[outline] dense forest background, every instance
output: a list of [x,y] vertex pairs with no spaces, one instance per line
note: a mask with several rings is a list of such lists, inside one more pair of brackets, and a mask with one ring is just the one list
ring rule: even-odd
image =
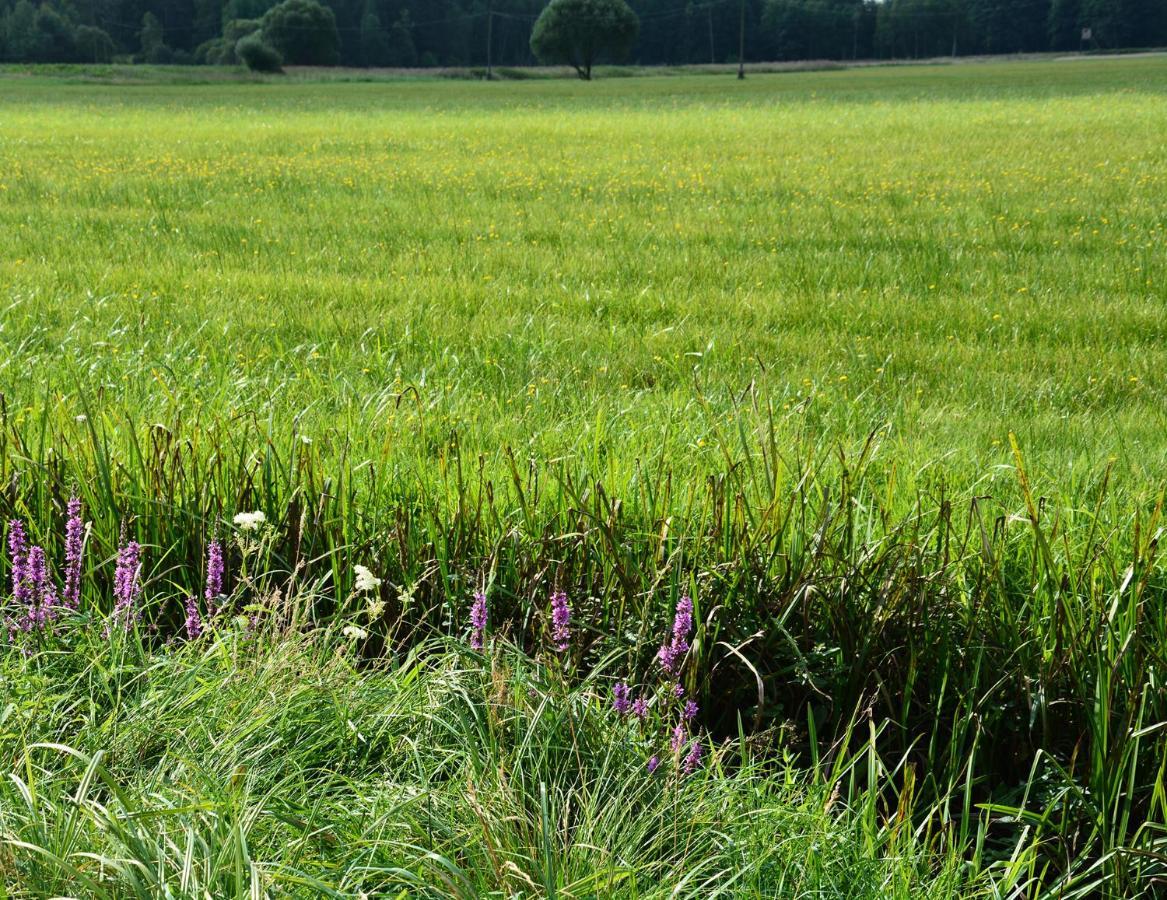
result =
[[[876,58],[915,58],[945,55],[1111,49],[1167,45],[1167,0],[772,0],[745,0],[745,58],[749,61]],[[235,63],[234,48],[276,0],[0,0],[0,60],[22,62],[68,62]],[[534,64],[528,42],[532,26],[547,0],[322,0],[335,16],[340,64],[351,66],[480,66],[486,64],[489,35],[492,61],[497,67]],[[641,21],[640,37],[629,61],[640,64],[684,64],[738,61],[741,0],[628,0]]]

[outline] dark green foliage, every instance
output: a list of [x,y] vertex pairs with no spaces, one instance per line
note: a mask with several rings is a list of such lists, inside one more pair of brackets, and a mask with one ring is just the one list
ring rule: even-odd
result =
[[242,63],[236,52],[236,47],[241,39],[259,31],[261,27],[260,21],[255,19],[236,19],[226,23],[222,36],[205,42],[196,49],[196,62],[212,65],[236,65]]
[[83,25],[78,27],[74,33],[74,41],[77,60],[96,63],[108,63],[112,61],[116,49],[110,35],[102,29],[87,25]]
[[19,0],[5,18],[5,50],[8,58],[19,60],[36,60],[38,45],[35,17],[35,9],[29,0]]
[[[1167,45],[1167,1],[1153,0],[744,0],[684,3],[679,0],[625,0],[640,22],[639,33],[626,52],[637,65],[736,62],[738,54],[740,13],[744,12],[746,61],[873,58],[916,58],[987,53],[1092,50]],[[302,38],[307,45],[319,40],[335,49],[323,56],[345,66],[485,66],[489,23],[491,59],[496,66],[525,66],[536,62],[531,43],[536,23],[549,8],[544,0],[393,0],[319,0],[334,18],[312,17]],[[38,28],[39,0],[0,0],[0,59],[20,61],[91,61],[106,58],[108,45],[91,34],[81,47],[75,30],[83,25],[105,31],[113,43],[113,55],[133,55],[138,61],[236,64],[235,38],[226,32],[236,20],[259,20],[276,5],[276,0],[93,0],[89,4],[48,3],[49,13]],[[1082,44],[1081,27],[1091,27],[1094,38]],[[142,24],[146,14],[152,19],[143,45]],[[598,0],[569,0],[575,4],[602,3]]]
[[593,66],[599,58],[619,63],[629,55],[639,33],[639,19],[624,0],[552,0],[537,21],[531,35],[531,50],[540,61],[550,64],[566,64],[572,66],[583,80],[590,80]]
[[417,51],[413,40],[411,20],[407,11],[403,11],[401,15],[390,29],[388,43],[388,65],[404,67],[411,67],[417,65]]
[[277,73],[282,71],[282,60],[278,51],[264,40],[260,34],[254,33],[239,40],[235,47],[235,53],[239,60],[245,64],[252,71],[267,73]]
[[139,36],[141,57],[147,62],[161,62],[160,57],[165,57],[163,30],[161,23],[157,17],[151,12],[147,12],[143,15]]
[[38,44],[38,61],[47,62],[69,62],[76,60],[76,48],[73,27],[69,21],[53,8],[43,4],[36,14],[34,21]]
[[771,39],[777,59],[809,59],[838,57],[841,50],[847,58],[856,58],[869,53],[871,44],[872,17],[867,14],[867,6],[860,0],[767,0],[762,17],[763,26]]
[[389,43],[389,38],[378,16],[370,10],[362,16],[360,28],[361,54],[362,64],[368,67],[384,66],[389,65],[390,52]]
[[286,63],[294,65],[330,66],[338,63],[340,42],[335,16],[332,10],[313,0],[286,0],[265,12],[262,21],[263,39],[278,51]]

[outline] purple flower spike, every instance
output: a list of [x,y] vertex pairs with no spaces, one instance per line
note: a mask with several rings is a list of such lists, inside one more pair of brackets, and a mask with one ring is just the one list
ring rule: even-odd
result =
[[567,596],[564,592],[560,591],[553,594],[551,598],[552,614],[552,637],[556,650],[562,653],[568,649],[570,642],[570,625],[572,613]]
[[80,499],[73,497],[68,501],[65,544],[65,582],[63,592],[63,604],[70,609],[77,610],[80,605],[80,597],[85,527],[82,518],[82,505]]
[[222,594],[224,570],[223,548],[219,540],[211,540],[208,546],[207,555],[206,584],[204,597],[206,601],[208,616],[213,617],[217,610],[217,600]]
[[44,550],[38,546],[32,546],[28,551],[24,572],[24,584],[29,597],[25,622],[21,625],[24,631],[42,630],[56,617],[58,604],[55,587],[49,574],[47,560]]
[[655,754],[649,758],[647,765],[647,769],[650,774],[654,773],[660,765],[660,757]]
[[703,750],[700,740],[695,740],[690,748],[689,752],[685,757],[682,763],[682,769],[685,775],[690,774],[700,767]]
[[660,647],[657,657],[665,674],[671,677],[674,673],[676,665],[676,654],[670,643],[667,642]]
[[686,702],[682,715],[685,721],[692,721],[698,715],[699,709],[698,705],[694,701],[690,700]]
[[486,597],[483,591],[475,591],[474,600],[470,613],[470,618],[472,629],[470,640],[470,647],[475,650],[482,650],[484,646],[484,635],[488,619],[488,610]]
[[690,649],[689,638],[693,628],[693,602],[688,596],[684,596],[677,602],[671,636],[659,649],[657,657],[666,675],[672,677],[675,673],[680,660]]
[[648,704],[646,699],[642,697],[636,699],[631,705],[631,711],[633,715],[642,720],[646,718],[648,713]]
[[136,604],[141,592],[139,580],[141,561],[141,548],[137,541],[132,541],[119,549],[114,578],[114,592],[115,598],[114,619],[122,624],[127,631],[137,616]]
[[683,724],[677,724],[672,731],[670,741],[670,750],[675,754],[681,750],[687,738],[687,733]]
[[28,606],[32,598],[28,583],[27,561],[28,551],[28,543],[23,524],[20,520],[11,520],[9,526],[8,543],[11,563],[12,593],[14,601],[20,606]]
[[685,650],[688,649],[687,640],[693,628],[693,601],[686,595],[681,598],[676,607],[673,629],[673,640],[685,644]]
[[190,641],[196,639],[201,635],[203,630],[201,617],[198,609],[197,600],[194,595],[190,595],[187,599],[185,605],[186,616],[185,625],[187,636]]
[[613,687],[613,707],[618,714],[623,715],[627,713],[632,706],[629,699],[630,693],[630,689],[626,683],[620,682]]

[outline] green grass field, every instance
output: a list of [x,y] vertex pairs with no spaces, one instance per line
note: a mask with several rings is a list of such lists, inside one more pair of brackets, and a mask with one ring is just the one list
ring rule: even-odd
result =
[[[0,871],[13,895],[184,896],[401,890],[401,896],[712,896],[711,884],[737,896],[1151,896],[1167,879],[1167,572],[1157,555],[1167,460],[1167,56],[754,75],[476,83],[451,81],[98,83],[85,71],[0,74],[0,511],[57,553],[65,499],[78,492],[90,517],[85,615],[107,613],[119,532],[143,542],[150,628],[115,651],[93,634],[0,657],[0,759],[18,780],[0,790]],[[719,762],[706,768],[689,837],[676,837],[679,794],[643,796],[638,764],[599,714],[616,673],[647,679],[678,596],[690,590],[699,621],[684,677]],[[210,538],[247,509],[263,509],[274,526],[262,580],[242,578],[243,549],[233,551],[237,605],[296,602],[262,637],[228,627],[202,650],[169,647]],[[569,590],[582,636],[567,675],[542,658],[548,592]],[[386,606],[360,651],[343,641],[355,562],[375,568]],[[466,633],[470,591],[483,585],[503,649],[482,658],[445,642]],[[366,748],[335,761],[334,735],[306,741],[276,775],[280,741],[341,727],[346,703]],[[323,689],[339,708],[252,709],[249,691],[296,692],[298,677]],[[750,845],[750,820],[797,835],[776,854]],[[546,690],[554,714],[492,684],[514,676]],[[403,746],[422,727],[441,730],[450,747]],[[109,875],[47,857],[101,855]],[[79,780],[103,796],[65,815]],[[612,802],[636,811],[625,824],[606,820]],[[67,766],[47,741],[84,755]],[[274,744],[238,722],[264,721]]]
[[[1164,469],[1164,318],[1167,61],[1157,59],[761,76],[741,84],[706,78],[536,84],[235,85],[113,88],[11,78],[4,82],[0,181],[6,356],[1,384],[10,404],[72,420],[81,389],[101,390],[103,411],[128,410],[137,422],[253,414],[326,443],[351,442],[349,453],[428,467],[437,441],[456,429],[464,447],[496,464],[505,446],[625,484],[636,460],[664,461],[686,479],[724,466],[714,433],[739,421],[734,401],[749,389],[773,410],[783,444],[805,435],[851,445],[878,429],[903,478],[941,469],[966,488],[1007,462],[1010,429],[1053,484],[1067,488],[1114,456],[1139,489]],[[418,392],[406,409],[396,403],[405,389]]]

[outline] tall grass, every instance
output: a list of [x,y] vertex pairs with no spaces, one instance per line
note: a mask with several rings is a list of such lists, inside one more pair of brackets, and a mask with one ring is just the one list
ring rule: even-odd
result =
[[782,760],[756,758],[745,745],[725,745],[705,768],[691,775],[649,774],[628,725],[612,714],[596,675],[568,684],[558,671],[500,644],[486,657],[447,645],[428,645],[391,662],[363,666],[339,631],[280,637],[225,627],[209,642],[149,653],[131,636],[108,643],[74,631],[71,652],[5,658],[4,679],[38,688],[10,698],[1,747],[14,766],[0,788],[0,865],[13,897],[514,896],[710,897],[731,896],[947,897],[989,895],[994,877],[930,846],[902,823],[883,825],[850,805],[824,781],[809,782]]
[[[1091,510],[1059,509],[1030,493],[1020,448],[1016,458],[1017,508],[983,495],[961,504],[923,499],[910,517],[892,516],[879,500],[889,485],[867,481],[873,449],[852,460],[813,457],[797,477],[763,443],[723,447],[732,464],[700,494],[671,498],[665,472],[627,501],[559,470],[516,466],[511,484],[476,483],[460,471],[456,453],[437,479],[416,482],[412,492],[382,483],[368,464],[361,493],[339,481],[326,486],[310,445],[300,445],[294,467],[273,455],[236,470],[198,464],[236,457],[230,447],[202,446],[206,457],[142,453],[134,470],[76,452],[69,457],[97,474],[85,484],[63,466],[45,466],[34,480],[48,510],[76,484],[94,511],[139,509],[127,527],[148,546],[149,592],[174,598],[149,617],[164,635],[180,630],[183,596],[201,591],[200,561],[210,534],[229,535],[231,510],[260,507],[277,526],[263,544],[264,572],[234,544],[228,568],[240,611],[313,587],[309,601],[266,609],[276,623],[302,628],[352,614],[352,564],[360,561],[382,576],[379,611],[364,652],[378,658],[468,628],[469,593],[480,584],[490,594],[492,629],[534,652],[546,641],[549,594],[558,586],[573,596],[580,629],[569,663],[584,673],[619,660],[636,679],[652,678],[655,652],[682,591],[696,596],[698,626],[684,684],[706,711],[701,720],[715,737],[735,737],[742,728],[838,784],[837,766],[866,747],[870,766],[847,764],[848,796],[866,796],[872,822],[886,823],[902,803],[915,828],[940,834],[948,852],[975,846],[989,859],[1034,841],[1024,877],[1050,891],[1069,878],[1066,897],[1095,882],[1115,897],[1145,889],[1162,873],[1167,704],[1157,679],[1167,655],[1164,572],[1157,555],[1163,498],[1136,513],[1130,532],[1105,531],[1109,473],[1099,473]],[[118,516],[91,535],[88,605],[107,610]],[[172,464],[182,469],[183,494],[167,493]],[[7,515],[30,509],[9,495]],[[50,516],[37,533],[53,538]]]
[[[6,304],[0,327],[0,516],[19,519],[59,559],[65,501],[77,492],[92,518],[84,608],[106,614],[121,531],[145,544],[150,608],[139,647],[91,640],[5,656],[4,756],[14,761],[0,813],[15,840],[0,866],[45,891],[151,895],[164,881],[182,891],[361,890],[604,893],[587,872],[609,872],[616,893],[654,895],[638,871],[697,895],[732,870],[742,894],[1152,896],[1166,876],[1167,583],[1159,554],[1164,484],[1161,315],[1164,68],[1161,60],[756,77],[730,95],[712,78],[635,79],[601,96],[570,84],[252,85],[134,88],[5,81],[0,161]],[[699,622],[684,678],[713,742],[731,741],[690,825],[726,812],[727,832],[701,826],[663,847],[657,829],[682,800],[643,796],[590,678],[649,678],[677,599],[693,595]],[[264,602],[278,647],[244,646],[233,630],[196,649],[171,650],[211,537],[231,538],[233,514],[259,508],[271,521],[261,585],[237,543],[228,556],[237,613]],[[553,589],[572,596],[578,628],[569,663],[580,680],[546,710],[507,690],[508,733],[544,736],[472,753],[491,706],[467,686],[491,677],[548,679],[536,663]],[[471,591],[488,591],[494,636],[518,649],[492,664],[433,647],[466,632]],[[354,563],[383,578],[368,641],[337,663],[335,629],[351,618]],[[400,732],[362,712],[422,683]],[[414,774],[387,789],[372,774],[400,752]],[[583,742],[573,766],[552,767],[551,751]],[[290,731],[309,736],[280,781]],[[772,851],[748,843],[776,831],[794,835]],[[615,810],[640,804],[646,817],[614,821]],[[472,771],[482,813],[463,798]],[[558,731],[578,714],[584,737]],[[436,795],[419,786],[449,771]]]

